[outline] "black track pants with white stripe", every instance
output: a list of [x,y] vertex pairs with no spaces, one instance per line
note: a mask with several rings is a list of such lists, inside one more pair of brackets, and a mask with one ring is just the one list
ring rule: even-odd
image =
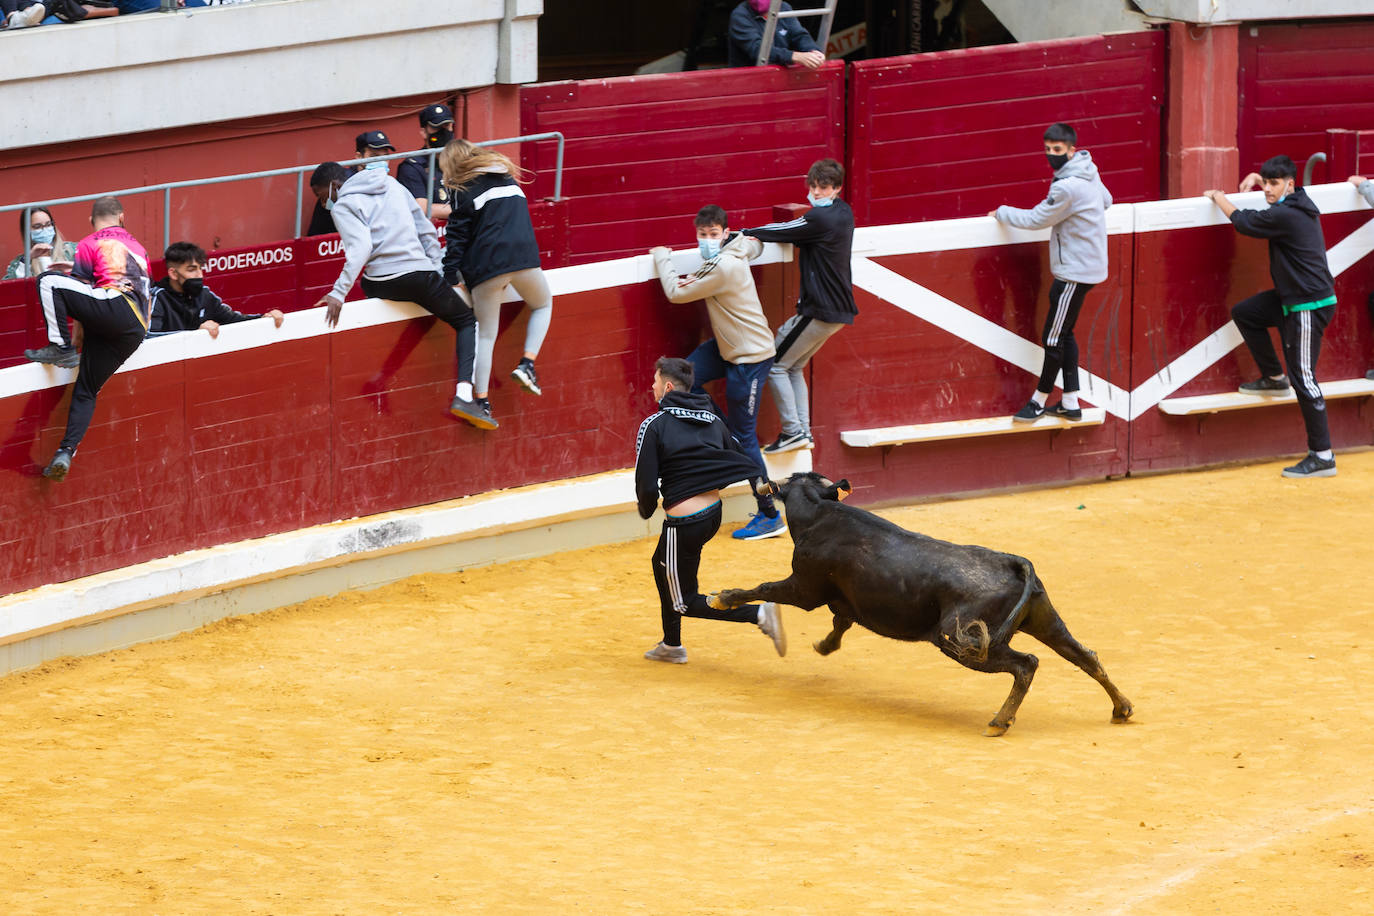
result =
[[1327,414],[1323,395],[1315,378],[1315,370],[1324,333],[1335,313],[1335,305],[1312,310],[1297,311],[1284,316],[1279,294],[1274,290],[1268,290],[1240,302],[1232,308],[1231,314],[1262,374],[1268,378],[1284,374],[1268,331],[1272,327],[1278,327],[1288,369],[1287,375],[1296,395],[1305,423],[1309,450],[1317,453],[1331,448]]
[[721,503],[686,517],[666,517],[652,562],[653,573],[660,597],[664,644],[671,646],[681,646],[681,616],[739,622],[758,623],[758,605],[747,605],[727,610],[716,610],[707,606],[706,599],[698,590],[698,573],[702,548],[719,530],[722,517]]
[[132,299],[117,290],[93,288],[57,272],[42,274],[37,280],[50,342],[71,345],[68,316],[82,323],[83,339],[77,376],[73,386],[66,431],[60,447],[75,452],[90,425],[99,391],[141,344],[146,332]]
[[1073,329],[1086,295],[1095,285],[1055,279],[1051,285],[1049,296],[1050,307],[1042,334],[1044,357],[1037,390],[1047,394],[1053,390],[1056,378],[1062,368],[1063,376],[1063,392],[1079,392],[1079,349]]

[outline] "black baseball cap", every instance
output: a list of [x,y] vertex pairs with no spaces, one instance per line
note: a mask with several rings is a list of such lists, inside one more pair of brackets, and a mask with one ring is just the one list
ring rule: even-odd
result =
[[394,151],[395,147],[384,132],[380,130],[364,131],[355,138],[355,150],[374,149],[386,149]]
[[451,109],[447,106],[442,104],[436,104],[427,107],[420,112],[419,119],[422,127],[435,127],[445,124],[453,124],[454,116]]

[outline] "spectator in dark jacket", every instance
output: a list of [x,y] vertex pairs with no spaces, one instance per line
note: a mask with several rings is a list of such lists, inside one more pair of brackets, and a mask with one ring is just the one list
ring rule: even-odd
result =
[[152,285],[152,311],[149,335],[200,329],[207,330],[212,338],[217,338],[220,325],[236,323],[265,317],[273,319],[276,327],[281,327],[285,315],[275,308],[263,314],[240,314],[227,305],[203,283],[206,252],[194,243],[182,241],[172,244],[163,253],[168,276]]
[[[752,66],[756,64],[766,25],[766,16],[770,0],[743,0],[732,12],[729,24],[728,43],[728,66],[733,67]],[[767,62],[782,65],[797,64],[816,70],[825,62],[825,56],[807,29],[794,18],[781,19],[777,21],[774,39]],[[780,11],[790,11],[792,6],[783,1]]]
[[[324,163],[311,174],[310,187],[316,198],[306,236],[330,234],[337,231],[333,218],[325,202],[332,197],[336,198],[340,182],[331,187],[330,182],[322,178],[326,171]],[[364,159],[377,157],[393,153],[395,149],[384,132],[379,130],[370,130],[358,135],[355,139],[355,158]],[[388,161],[379,161],[362,166],[354,166],[346,170],[345,176],[353,174],[363,168],[388,170]]]
[[[1317,206],[1302,188],[1296,188],[1296,168],[1290,157],[1281,155],[1265,161],[1259,173],[1268,207],[1262,210],[1238,209],[1221,190],[1207,190],[1204,195],[1213,201],[1240,234],[1268,240],[1271,277],[1276,288],[1256,294],[1232,307],[1231,314],[1262,374],[1258,380],[1241,384],[1240,393],[1258,395],[1288,394],[1291,383],[1307,428],[1308,454],[1295,465],[1283,469],[1282,476],[1300,478],[1336,475],[1324,398],[1314,374],[1324,331],[1335,314],[1336,298]],[[1273,326],[1278,328],[1288,369],[1286,378],[1268,333]],[[1253,174],[1242,181],[1242,189],[1252,183]]]
[[446,146],[439,163],[451,194],[452,211],[447,224],[443,271],[445,280],[452,284],[466,280],[478,322],[477,352],[473,385],[478,403],[489,410],[488,385],[505,288],[512,286],[530,308],[523,355],[511,374],[522,387],[538,396],[541,392],[534,365],[553,316],[551,294],[540,265],[539,251],[525,196],[516,178],[523,171],[503,154],[458,138]]

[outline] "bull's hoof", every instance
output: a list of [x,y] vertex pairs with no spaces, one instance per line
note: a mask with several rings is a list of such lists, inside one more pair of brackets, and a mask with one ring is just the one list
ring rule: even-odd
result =
[[726,610],[727,606],[720,602],[718,593],[711,593],[706,596],[706,603],[709,608],[716,610]]
[[990,722],[983,732],[983,735],[989,737],[999,737],[1004,735],[1013,723],[1013,719],[1004,724],[999,724],[995,722]]
[[736,597],[740,591],[736,589],[725,589],[718,593],[714,593],[707,598],[707,602],[710,607],[717,610],[722,610],[733,609],[747,602],[740,601]]
[[1133,713],[1133,706],[1127,705],[1118,710],[1114,710],[1111,722],[1114,724],[1124,724],[1128,722]]
[[837,648],[827,644],[824,640],[813,643],[813,647],[816,652],[823,656],[830,654]]

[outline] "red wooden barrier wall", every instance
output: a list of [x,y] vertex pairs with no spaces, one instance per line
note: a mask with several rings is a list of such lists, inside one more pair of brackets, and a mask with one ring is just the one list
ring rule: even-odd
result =
[[[833,63],[816,72],[795,68],[769,67],[550,83],[522,88],[522,134],[558,130],[566,136],[564,192],[569,198],[571,264],[641,253],[656,245],[685,245],[693,239],[692,216],[707,203],[723,205],[735,225],[759,225],[768,221],[775,203],[805,200],[804,174],[813,161],[825,157],[841,158],[844,153],[844,64]],[[526,146],[523,165],[537,173],[529,197],[552,196],[556,143],[551,141]]]
[[[1256,170],[1265,159],[1287,153],[1301,168],[1308,157],[1327,148],[1324,131],[1329,128],[1370,129],[1374,124],[1374,22],[1366,21],[1241,26],[1239,38],[1239,154],[1241,173]],[[1313,176],[1316,183],[1342,180],[1347,176],[1330,174],[1320,165]]]
[[1075,125],[1081,146],[1090,150],[1117,202],[1151,201],[1161,195],[1161,108],[1164,96],[1165,33],[1149,32],[989,47],[858,62],[852,65],[849,93],[849,198],[860,226],[983,215],[1003,203],[1030,208],[1043,196],[1050,175],[1041,148],[1043,128],[1059,120]]

